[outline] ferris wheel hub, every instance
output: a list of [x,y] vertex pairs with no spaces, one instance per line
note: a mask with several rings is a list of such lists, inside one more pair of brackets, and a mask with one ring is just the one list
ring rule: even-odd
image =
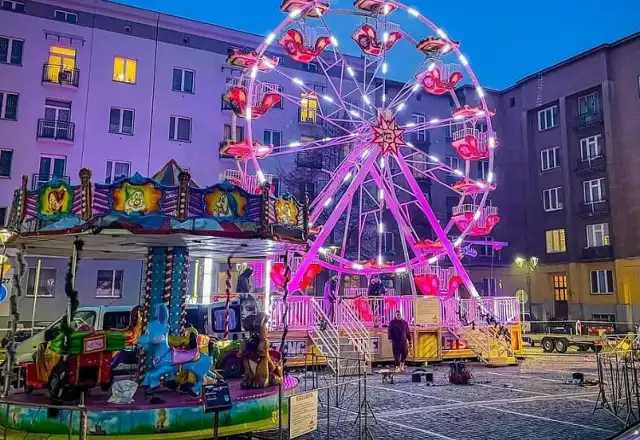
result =
[[406,145],[403,135],[406,130],[399,126],[395,117],[388,111],[379,111],[377,123],[376,123],[371,126],[374,134],[374,137],[371,143],[380,147],[382,154],[390,153],[394,155],[398,154],[400,148]]

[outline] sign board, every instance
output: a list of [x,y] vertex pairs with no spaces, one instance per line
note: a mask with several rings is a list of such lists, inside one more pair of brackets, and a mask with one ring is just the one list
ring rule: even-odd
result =
[[293,439],[312,432],[316,431],[318,426],[318,390],[294,395],[290,397],[289,420],[289,430],[290,434],[289,438]]
[[[303,357],[307,354],[307,340],[303,339],[304,340],[286,340],[286,346],[285,348],[288,358]],[[270,348],[274,350],[280,350],[281,341],[274,341],[270,343]]]
[[228,384],[219,381],[217,384],[209,385],[204,385],[203,388],[204,405],[205,413],[224,411],[232,408],[232,402],[230,396]]
[[99,335],[89,336],[85,337],[83,341],[83,354],[88,354],[92,353],[101,352],[105,350],[106,346],[106,334],[97,334]]
[[436,297],[418,297],[414,299],[415,309],[415,321],[416,325],[439,325],[440,321],[440,300]]

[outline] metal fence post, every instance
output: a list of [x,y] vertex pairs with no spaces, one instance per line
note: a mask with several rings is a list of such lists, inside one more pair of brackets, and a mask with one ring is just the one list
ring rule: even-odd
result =
[[79,406],[80,408],[80,415],[79,436],[79,440],[86,440],[87,436],[87,409],[85,403],[85,392],[81,392],[81,401]]

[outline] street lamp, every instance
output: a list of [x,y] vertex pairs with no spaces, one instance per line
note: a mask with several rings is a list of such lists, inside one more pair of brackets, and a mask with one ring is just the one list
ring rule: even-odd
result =
[[[514,261],[517,266],[525,271],[527,279],[527,293],[530,299],[531,291],[531,275],[537,268],[539,261],[538,257],[533,256],[526,258],[517,255]],[[529,301],[530,307],[530,311],[529,312],[531,317],[531,301]],[[522,308],[524,311],[524,304],[522,304]]]

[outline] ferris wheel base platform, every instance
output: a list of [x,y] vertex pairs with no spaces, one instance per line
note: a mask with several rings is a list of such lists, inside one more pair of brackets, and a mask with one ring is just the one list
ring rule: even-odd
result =
[[[153,394],[165,402],[158,404],[151,404],[143,389],[138,389],[131,404],[117,404],[107,403],[110,395],[95,388],[87,398],[87,439],[150,440],[164,440],[181,439],[185,440],[208,439],[213,437],[214,413],[205,413],[202,398],[167,390]],[[61,409],[54,415],[42,406],[51,404],[46,392],[40,391],[32,394],[18,393],[9,396],[8,419],[6,412],[6,402],[0,402],[0,421],[8,420],[7,439],[47,440],[77,438],[80,422],[79,411],[75,410],[71,415],[72,436],[69,437],[70,410]],[[278,428],[278,398],[279,390],[277,386],[256,390],[245,390],[240,387],[240,379],[228,380],[233,406],[232,410],[220,412],[219,436],[223,437]],[[297,379],[287,376],[284,385],[285,393],[291,392],[297,385]],[[288,420],[288,399],[284,399],[282,410],[283,423]]]

